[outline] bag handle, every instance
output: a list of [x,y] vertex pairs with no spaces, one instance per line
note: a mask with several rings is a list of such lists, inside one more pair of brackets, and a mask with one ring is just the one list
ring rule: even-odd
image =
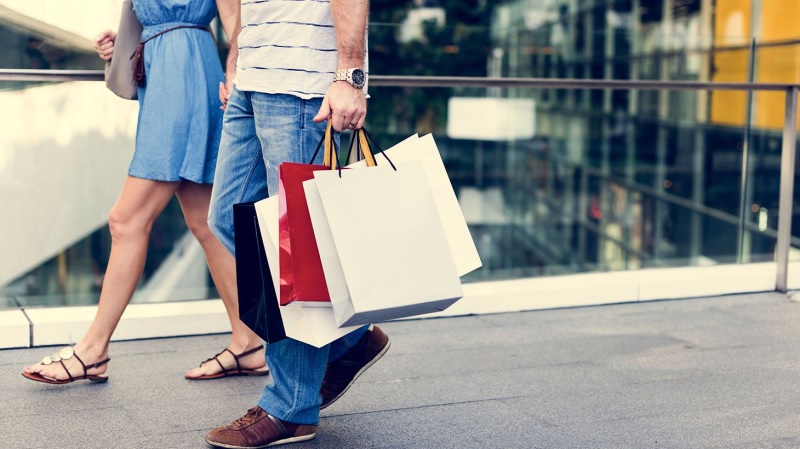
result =
[[[353,131],[350,142],[346,160],[349,160],[354,143],[357,145],[357,150],[364,158],[368,167],[373,167],[377,165],[372,148],[374,145],[389,163],[393,170],[397,170],[393,163],[365,128]],[[331,120],[329,120],[323,137],[318,144],[309,162],[312,164],[324,143],[323,165],[327,167],[331,170],[339,169],[339,175],[341,178],[341,167],[338,163],[338,150],[333,133]]]
[[338,167],[338,150],[336,147],[336,142],[332,132],[332,124],[329,119],[323,137],[318,144],[309,162],[307,163],[312,164],[324,142],[323,165],[333,170]]
[[389,163],[393,170],[398,170],[379,145],[372,137],[366,129],[362,127],[361,129],[355,130],[350,142],[347,158],[348,161],[353,150],[352,149],[354,142],[357,146],[357,151],[363,155],[368,167],[375,166],[377,165],[374,155],[373,146],[378,150],[378,153],[382,154]]

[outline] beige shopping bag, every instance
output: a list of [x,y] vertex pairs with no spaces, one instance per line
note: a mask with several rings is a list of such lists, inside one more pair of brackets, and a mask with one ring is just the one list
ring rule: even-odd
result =
[[355,325],[419,315],[444,310],[463,296],[459,277],[422,162],[417,159],[355,170],[315,172],[314,179],[303,184],[337,323],[342,326]]
[[[322,306],[305,303],[296,302],[279,307],[285,333],[287,337],[303,342],[316,347],[321,347],[357,329],[357,327],[339,327],[335,320],[332,308],[326,302]],[[275,301],[278,301],[279,291],[279,259],[277,248],[279,228],[278,221],[278,197],[275,196],[255,203],[255,207],[260,231],[262,235],[266,255],[272,277],[273,285],[276,291]]]

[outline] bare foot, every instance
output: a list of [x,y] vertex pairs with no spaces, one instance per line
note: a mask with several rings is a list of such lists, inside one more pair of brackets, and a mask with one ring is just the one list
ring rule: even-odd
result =
[[[259,344],[254,345],[243,349],[237,348],[232,344],[228,348],[217,355],[205,361],[198,367],[186,372],[184,376],[188,379],[210,379],[222,377],[226,375],[223,370],[230,371],[229,375],[264,375],[268,373],[268,369],[265,359],[265,348]],[[233,357],[235,353],[238,357]]]
[[[39,363],[25,367],[24,372],[31,374],[38,374],[48,379],[61,381],[70,379],[70,375],[75,379],[83,378],[84,374],[91,376],[104,376],[107,370],[107,363],[94,368],[94,365],[107,359],[107,354],[94,352],[86,348],[81,348],[78,344],[74,347],[63,348],[52,355],[46,357]],[[86,365],[86,371],[81,363],[78,358]]]

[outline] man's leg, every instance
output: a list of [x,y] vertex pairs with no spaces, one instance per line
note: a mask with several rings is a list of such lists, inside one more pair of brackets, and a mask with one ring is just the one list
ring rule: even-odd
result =
[[[289,338],[267,346],[266,356],[273,380],[265,388],[258,405],[230,424],[210,431],[205,440],[211,444],[229,447],[256,447],[307,440],[314,437],[322,400],[320,389],[328,366],[329,344],[319,349]],[[248,93],[255,127],[262,154],[266,189],[271,196],[278,193],[278,165],[283,162],[309,163],[317,145],[324,135],[325,123],[317,124],[311,121],[321,106],[321,99],[305,100],[292,96],[255,93]],[[334,342],[335,353],[343,359],[365,339],[367,328],[363,327]],[[244,189],[225,185],[220,191],[252,191],[250,187]],[[241,186],[242,180],[223,180]],[[258,199],[242,197],[237,201],[252,201]],[[220,158],[226,157],[230,151],[220,151]],[[232,95],[228,107],[237,99]],[[227,134],[223,131],[223,144]],[[230,246],[233,241],[231,232]]]
[[[321,403],[320,390],[328,361],[329,345],[318,348],[291,339],[268,345],[266,353],[267,362],[272,371],[273,382],[267,385],[259,402],[259,406],[273,416],[287,423],[314,425],[318,424],[319,408]],[[294,96],[253,93],[252,100],[257,134],[262,148],[269,195],[278,194],[278,166],[284,162],[312,163],[311,157],[324,135],[325,123],[313,123],[313,118],[321,106],[321,99],[304,100]],[[348,335],[343,339],[344,343],[334,343],[334,347],[349,346],[348,342],[357,342],[361,335]],[[322,156],[321,152],[316,156],[320,161]]]
[[233,205],[237,203],[260,200],[267,196],[266,172],[262,160],[261,145],[256,135],[255,122],[249,93],[234,89],[230,96],[223,120],[223,128],[209,210],[209,226],[211,230],[231,254],[235,254],[233,215]]
[[329,361],[320,391],[322,401],[319,409],[324,409],[340,398],[352,385],[358,377],[380,359],[388,350],[390,346],[389,338],[376,326],[366,326],[331,343],[329,353]]
[[[388,337],[378,329],[368,332],[369,326],[364,326],[322,348],[317,348],[289,339],[267,348],[267,361],[272,371],[274,382],[265,388],[259,406],[281,420],[297,424],[317,424],[320,409],[328,406],[344,394],[357,378],[383,355],[389,347]],[[264,164],[267,168],[267,184],[270,195],[278,193],[278,166],[283,162],[320,163],[322,158],[321,151],[315,161],[310,160],[324,135],[326,123],[313,123],[313,118],[320,108],[322,99],[303,100],[293,96],[261,94],[252,95],[257,131],[263,150]],[[339,134],[334,137],[338,144]]]
[[[220,146],[209,213],[209,227],[231,254],[235,254],[233,218],[233,204],[254,201],[266,198],[268,193],[276,193],[276,189],[269,192],[265,160],[256,126],[256,114],[253,107],[252,94],[234,89],[229,98],[224,118],[223,133]],[[316,426],[295,425],[281,422],[257,406],[228,426],[214,429],[207,434],[206,441],[211,444],[227,447],[259,447],[271,442],[293,442],[314,438]],[[304,354],[292,345],[293,341],[288,339],[281,343],[268,345],[277,356],[281,365],[287,368],[296,367],[296,362],[307,359],[313,363],[318,357],[327,358],[327,347],[322,354]],[[289,379],[288,388],[297,388],[298,382],[308,383],[302,376],[292,379],[293,371],[284,369],[272,374],[274,378]],[[273,179],[273,184],[277,185],[277,179]]]

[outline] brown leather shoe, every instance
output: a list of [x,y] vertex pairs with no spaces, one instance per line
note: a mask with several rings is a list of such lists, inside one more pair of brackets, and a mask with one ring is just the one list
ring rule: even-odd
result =
[[270,415],[257,405],[250,409],[245,415],[226,426],[215,428],[208,432],[205,439],[208,444],[217,447],[239,449],[250,449],[263,448],[314,439],[316,435],[316,425],[298,425],[282,421]]
[[358,343],[340,358],[327,365],[325,374],[320,392],[322,399],[321,409],[328,407],[346,392],[359,376],[376,362],[388,351],[390,344],[389,337],[374,325],[372,331],[367,331]]

